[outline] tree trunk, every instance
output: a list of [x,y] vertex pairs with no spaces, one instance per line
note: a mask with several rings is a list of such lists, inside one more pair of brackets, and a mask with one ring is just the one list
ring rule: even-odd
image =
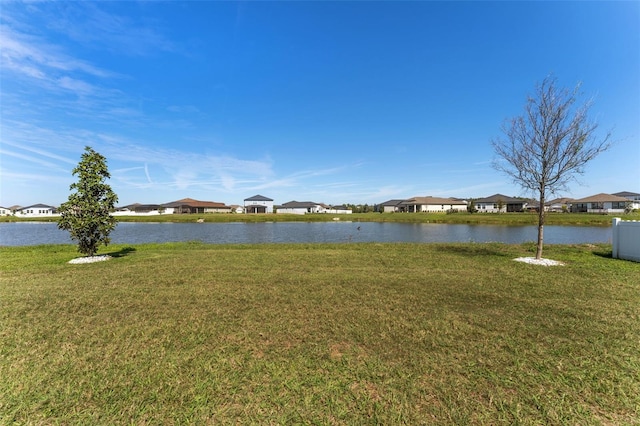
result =
[[543,236],[544,232],[545,212],[544,208],[545,200],[545,196],[543,192],[541,192],[539,201],[538,224],[537,247],[536,255],[536,259],[541,259],[543,250],[543,242],[544,238]]

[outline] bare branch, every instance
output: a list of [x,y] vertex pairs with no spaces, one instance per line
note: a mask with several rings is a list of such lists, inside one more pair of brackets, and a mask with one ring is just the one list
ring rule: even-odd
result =
[[506,120],[502,127],[504,137],[491,140],[497,159],[492,163],[495,169],[504,173],[525,189],[538,193],[540,201],[538,256],[542,254],[542,226],[544,222],[544,213],[543,202],[547,195],[564,191],[576,175],[584,173],[585,165],[610,147],[610,132],[602,138],[597,137],[598,124],[588,120],[588,114],[593,102],[591,98],[583,104],[576,106],[580,92],[580,83],[571,91],[565,88],[557,88],[555,77],[549,76],[537,85],[534,96],[529,96],[522,115]]

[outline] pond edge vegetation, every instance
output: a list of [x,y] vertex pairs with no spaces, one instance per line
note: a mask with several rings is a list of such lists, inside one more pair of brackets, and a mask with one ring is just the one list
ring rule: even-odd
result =
[[[414,223],[510,225],[537,225],[538,218],[536,213],[477,213],[473,214],[464,212],[450,214],[438,213],[375,213],[354,213],[346,216],[321,213],[301,215],[293,214],[246,214],[224,213],[190,214],[173,214],[146,216],[118,216],[118,222],[198,222],[215,223],[238,222],[258,223],[263,222],[318,222],[338,220],[348,222],[381,222]],[[545,223],[547,225],[590,226],[610,226],[614,217],[618,217],[624,220],[640,220],[640,214],[636,213],[619,215],[587,214],[583,213],[547,213]],[[1,216],[0,222],[58,222],[58,217],[22,218],[14,216]]]

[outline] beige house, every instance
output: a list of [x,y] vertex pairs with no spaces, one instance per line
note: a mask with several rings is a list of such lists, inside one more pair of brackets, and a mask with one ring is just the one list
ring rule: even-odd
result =
[[188,198],[164,204],[160,207],[165,210],[166,213],[189,214],[223,213],[230,213],[233,209],[221,202],[203,201]]
[[574,200],[572,206],[572,212],[581,213],[599,213],[603,214],[616,213],[624,213],[627,206],[631,201],[626,198],[614,195],[603,193],[602,193],[591,196]]
[[399,205],[401,210],[399,211],[413,212],[444,213],[450,211],[467,211],[467,202],[463,200],[451,198],[441,198],[429,196],[424,197],[416,197],[403,201]]

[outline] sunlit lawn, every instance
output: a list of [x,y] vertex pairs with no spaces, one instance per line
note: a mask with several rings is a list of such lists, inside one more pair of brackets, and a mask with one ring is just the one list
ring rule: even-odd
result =
[[[233,214],[219,213],[197,214],[176,214],[125,216],[118,216],[118,220],[124,222],[195,222],[199,220],[207,222],[314,222],[339,220],[346,221],[375,222],[420,223],[481,224],[504,225],[537,225],[538,221],[537,213],[528,212],[524,213],[481,213],[471,214],[463,212],[453,214],[437,213],[371,213],[335,214],[307,214],[303,215],[293,214]],[[572,213],[546,213],[546,225],[611,226],[613,217],[619,217],[625,220],[640,220],[640,213],[635,213],[624,215],[611,215]],[[26,218],[13,216],[0,216],[0,222],[21,221],[58,221],[57,217]]]
[[458,244],[209,245],[190,243],[109,247],[113,260],[80,266],[65,263],[76,256],[74,246],[0,248],[0,424],[581,424],[640,424],[640,264],[610,258],[610,246],[546,246],[545,257],[563,261],[567,266],[543,267],[514,262],[512,258],[532,255],[533,245]]

